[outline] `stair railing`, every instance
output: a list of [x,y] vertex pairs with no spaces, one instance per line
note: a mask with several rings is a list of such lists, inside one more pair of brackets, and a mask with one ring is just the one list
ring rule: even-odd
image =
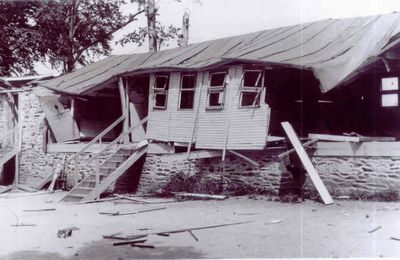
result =
[[8,144],[9,137],[12,136],[12,145],[14,146],[18,145],[19,147],[18,139],[19,141],[19,137],[18,135],[20,131],[20,129],[19,125],[16,125],[13,130],[12,130],[8,132],[2,136],[0,138],[0,149],[6,148]]
[[98,152],[88,160],[88,163],[93,162],[91,161],[95,160],[95,164],[96,178],[95,177],[96,183],[96,188],[100,183],[100,162],[99,158],[108,150],[112,147],[116,145],[121,142],[126,135],[130,134],[133,130],[142,125],[148,121],[148,117],[143,118],[143,119],[133,126],[129,128],[122,133],[115,139],[100,151]]
[[80,150],[77,152],[65,162],[67,164],[66,165],[73,161],[74,161],[74,173],[73,171],[74,179],[74,185],[75,187],[78,183],[78,165],[80,158],[81,154],[83,153],[96,143],[102,144],[102,138],[107,134],[126,118],[127,116],[128,115],[124,114],[116,120],[109,126],[105,129]]

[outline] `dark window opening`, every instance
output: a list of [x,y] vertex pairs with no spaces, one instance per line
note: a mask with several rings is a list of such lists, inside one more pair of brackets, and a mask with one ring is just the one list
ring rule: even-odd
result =
[[224,102],[225,92],[226,76],[227,72],[215,72],[210,74],[210,78],[208,90],[208,96],[207,105],[206,109],[210,110],[221,109],[223,108]]
[[262,79],[262,70],[244,70],[242,78],[241,86],[240,107],[259,107],[260,105],[260,97],[262,89],[261,85]]
[[169,83],[169,76],[167,75],[157,75],[156,74],[153,89],[154,93],[153,97],[154,99],[154,104],[153,108],[160,109],[166,109],[167,105],[167,98]]
[[180,99],[179,108],[182,109],[193,109],[194,103],[195,88],[196,82],[196,78],[194,74],[189,74],[187,75],[182,75],[181,78],[180,95]]

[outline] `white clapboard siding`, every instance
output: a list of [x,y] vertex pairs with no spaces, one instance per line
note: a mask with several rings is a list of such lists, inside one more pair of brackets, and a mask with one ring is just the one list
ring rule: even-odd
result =
[[[149,85],[150,89],[149,100],[149,108],[146,138],[151,139],[163,141],[169,141],[169,130],[170,114],[168,110],[153,109],[154,101],[154,95],[153,86],[155,78],[155,74],[150,74],[150,81]],[[169,103],[169,99],[171,95],[168,95],[167,100],[167,106]]]
[[[201,104],[199,125],[198,126],[196,148],[211,149],[221,149],[225,147],[227,128],[229,124],[229,132],[227,146],[228,149],[261,149],[265,146],[269,119],[269,108],[263,101],[265,92],[264,90],[260,98],[261,106],[258,108],[240,108],[239,105],[240,94],[239,89],[241,76],[243,70],[241,66],[234,66],[229,69],[230,81],[227,87],[226,92],[224,109],[220,111],[206,111],[206,97]],[[205,88],[202,94],[205,96],[207,95],[207,88]],[[208,73],[207,75],[207,83],[208,81]]]
[[229,75],[230,81],[227,85],[226,90],[224,106],[223,110],[206,110],[207,91],[209,76],[209,72],[201,72],[197,73],[197,77],[194,106],[192,110],[178,110],[179,105],[180,73],[170,73],[170,78],[167,105],[167,110],[157,110],[153,109],[153,94],[152,88],[154,80],[154,73],[150,77],[149,119],[147,130],[147,138],[162,141],[189,142],[191,138],[200,94],[200,101],[196,127],[193,139],[197,148],[204,149],[224,149],[226,141],[227,127],[229,123],[229,135],[227,145],[227,149],[263,149],[265,145],[266,141],[269,118],[269,107],[264,101],[265,90],[260,97],[261,106],[258,108],[239,108],[239,100],[240,96],[239,87],[243,69],[241,66],[232,66],[229,70]]

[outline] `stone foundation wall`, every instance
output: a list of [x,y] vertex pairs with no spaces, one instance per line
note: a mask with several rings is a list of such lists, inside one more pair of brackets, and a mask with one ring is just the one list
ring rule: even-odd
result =
[[[400,194],[400,157],[314,157],[313,162],[316,168],[328,189],[331,194],[340,195],[355,195],[355,197],[364,195],[371,196],[376,194],[393,193]],[[307,179],[305,186],[306,189],[312,189],[312,183]]]
[[261,193],[265,193],[277,195],[282,192],[292,190],[294,186],[291,175],[280,161],[274,160],[270,157],[264,156],[260,153],[246,154],[259,163],[259,167],[255,167],[244,161],[232,155],[227,155],[224,163],[218,158],[212,158],[193,160],[189,161],[175,160],[171,157],[159,155],[147,155],[140,180],[139,191],[145,193],[164,189],[174,175],[182,173],[188,176],[192,176],[196,175],[205,182],[209,182],[220,183],[221,187],[219,192],[223,193],[232,191],[243,188],[249,189]]
[[[252,192],[280,195],[297,192],[301,186],[304,192],[316,194],[317,192],[310,178],[306,177],[304,184],[290,172],[282,161],[274,160],[271,155],[265,155],[265,151],[255,153],[245,154],[260,164],[259,168],[255,167],[244,161],[232,155],[227,156],[224,169],[221,158],[203,159],[189,161],[175,160],[171,157],[160,155],[147,155],[140,182],[139,191],[143,193],[152,192],[165,189],[176,175],[182,173],[186,176],[197,176],[197,182],[220,182],[220,193],[229,193],[234,185],[236,188],[240,185],[253,188]],[[383,157],[314,157],[312,160],[321,178],[332,196],[346,195],[363,197],[362,195],[371,196],[381,193],[400,193],[400,157],[395,158]]]

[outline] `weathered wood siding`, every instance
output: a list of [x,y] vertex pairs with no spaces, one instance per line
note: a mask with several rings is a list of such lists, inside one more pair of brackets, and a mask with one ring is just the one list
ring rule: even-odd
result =
[[[229,76],[230,80],[226,87],[224,110],[206,111],[206,98],[203,98],[200,106],[199,121],[197,126],[196,143],[196,148],[222,149],[227,141],[227,149],[261,149],[265,146],[269,119],[269,106],[264,101],[265,90],[262,91],[260,99],[261,103],[260,107],[254,108],[243,108],[239,107],[240,92],[239,87],[243,70],[242,66],[234,66],[229,68]],[[202,89],[202,96],[207,97],[207,86]],[[209,73],[207,73],[204,82],[208,82]],[[228,133],[228,139],[225,138]]]
[[[270,112],[268,105],[263,102],[265,93],[264,89],[261,94],[261,106],[257,108],[239,108],[239,102],[240,96],[239,85],[243,70],[241,66],[234,66],[229,69],[229,81],[226,88],[224,107],[222,110],[206,110],[207,94],[207,87],[209,76],[209,72],[201,72],[197,73],[194,103],[193,109],[179,109],[179,103],[180,73],[175,72],[170,74],[170,78],[166,110],[153,109],[154,100],[152,88],[155,76],[153,73],[150,77],[149,118],[147,133],[147,138],[162,141],[190,142],[198,102],[200,102],[194,138],[196,144],[196,148],[205,149],[223,149],[227,139],[227,149],[261,149],[265,146]],[[225,138],[228,133],[228,139]]]

